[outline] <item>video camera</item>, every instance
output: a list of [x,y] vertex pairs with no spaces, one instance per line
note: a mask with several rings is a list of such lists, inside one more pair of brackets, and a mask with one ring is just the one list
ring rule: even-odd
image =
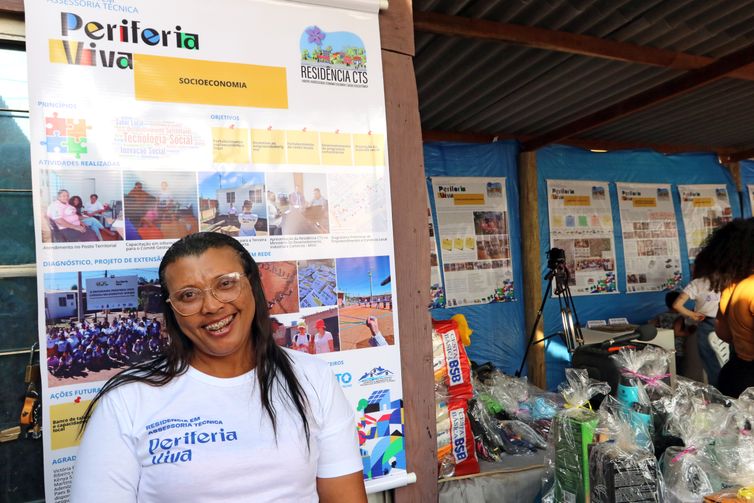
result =
[[551,248],[547,253],[548,260],[547,263],[548,268],[554,270],[559,268],[565,265],[566,261],[566,257],[565,250],[558,248]]

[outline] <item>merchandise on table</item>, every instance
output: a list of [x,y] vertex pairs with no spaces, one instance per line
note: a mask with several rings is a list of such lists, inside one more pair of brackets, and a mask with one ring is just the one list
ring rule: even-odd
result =
[[589,449],[590,483],[591,501],[597,503],[653,503],[662,501],[662,484],[646,423],[636,421],[631,410],[626,409],[625,405],[609,395],[602,403],[599,412],[599,424],[597,430],[597,436],[600,442],[591,445]]
[[475,450],[474,439],[471,429],[471,424],[467,415],[467,402],[463,399],[451,398],[447,400],[440,396],[436,396],[437,403],[436,407],[437,423],[437,442],[438,474],[439,478],[468,475],[480,472]]
[[433,344],[433,362],[435,381],[435,389],[442,393],[446,391],[452,397],[468,399],[473,395],[469,360],[461,341],[461,337],[457,322],[453,320],[433,320],[432,340]]
[[590,399],[599,394],[608,394],[611,388],[607,383],[594,381],[589,378],[586,369],[566,369],[566,380],[558,387],[565,400],[567,408],[559,412],[555,419],[554,428],[549,440],[550,444],[545,475],[543,479],[543,502],[584,503],[588,501],[590,492],[589,475],[588,446],[593,440],[598,421],[597,413],[587,407]]

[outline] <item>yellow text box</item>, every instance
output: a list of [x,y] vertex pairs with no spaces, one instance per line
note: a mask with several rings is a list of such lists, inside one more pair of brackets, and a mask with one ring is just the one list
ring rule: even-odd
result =
[[657,207],[657,202],[656,198],[652,197],[633,197],[633,207],[638,208]]
[[319,136],[317,132],[310,132],[304,131],[290,130],[286,132],[286,146],[289,164],[320,164],[320,151]]
[[245,128],[222,128],[216,127],[212,129],[213,153],[213,163],[250,163],[249,142],[249,129]]
[[714,206],[714,200],[710,197],[698,197],[693,199],[693,207],[698,208],[709,208]]
[[257,108],[288,108],[286,68],[277,67],[154,56],[134,53],[134,93],[137,100],[147,101],[252,107]]
[[468,193],[462,194],[458,193],[453,195],[454,205],[458,206],[467,205],[483,205],[485,202],[485,198],[484,194],[478,193]]
[[383,166],[385,154],[384,149],[384,135],[380,134],[353,134],[354,152],[354,164],[358,166]]
[[281,164],[285,163],[285,131],[281,130],[275,130],[251,129],[252,155],[252,159],[254,163],[269,164]]
[[564,206],[591,206],[591,200],[590,196],[582,195],[567,195],[563,197],[564,202]]
[[350,134],[330,133],[320,133],[321,151],[321,159],[323,165],[347,165],[349,166],[353,164],[352,151],[352,139]]
[[77,403],[74,401],[67,403],[52,405],[49,408],[50,422],[52,431],[51,436],[51,446],[52,450],[78,446],[80,441],[78,434],[84,413],[90,402],[81,400]]

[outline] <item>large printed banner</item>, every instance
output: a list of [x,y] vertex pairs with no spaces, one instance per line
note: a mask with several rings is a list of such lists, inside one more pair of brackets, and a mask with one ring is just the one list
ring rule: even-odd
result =
[[27,0],[25,9],[30,77],[32,172],[36,217],[40,342],[46,350],[47,371],[43,380],[45,472],[47,502],[67,502],[81,415],[104,381],[125,367],[158,354],[166,343],[157,267],[165,250],[178,238],[203,229],[236,236],[259,262],[278,344],[315,352],[330,364],[355,408],[367,487],[391,488],[406,482],[406,470],[389,178],[379,32],[377,14],[271,0],[236,2],[114,0],[74,2]]
[[704,240],[717,228],[731,221],[733,217],[726,186],[722,184],[718,185],[707,184],[705,185],[678,185],[681,203],[681,209],[685,230],[689,259],[692,263],[699,251]]
[[573,295],[617,293],[616,274],[616,264],[609,187],[607,182],[578,181],[568,180],[547,180],[547,187],[551,248],[558,248],[564,250],[566,255],[566,266],[570,273],[569,285]]
[[440,244],[440,259],[443,269],[446,303],[448,307],[498,302],[507,302],[515,300],[510,244],[508,213],[505,178],[457,177],[433,177],[431,181],[438,225],[437,231]]
[[670,184],[617,183],[626,271],[627,293],[672,290],[682,282],[682,276],[679,240]]

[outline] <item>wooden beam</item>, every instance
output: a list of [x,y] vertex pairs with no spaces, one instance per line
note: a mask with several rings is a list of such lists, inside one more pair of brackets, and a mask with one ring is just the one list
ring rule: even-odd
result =
[[748,159],[754,158],[754,148],[742,150],[732,152],[725,156],[720,156],[723,158],[723,162],[735,162]]
[[[649,149],[666,154],[697,152],[714,152],[726,159],[736,151],[728,147],[720,147],[705,145],[678,145],[643,143],[625,142],[595,139],[569,138],[558,143],[593,150],[605,150],[609,151],[618,150]],[[496,140],[506,140],[513,139],[523,143],[531,140],[535,137],[529,135],[494,134],[482,133],[461,133],[448,131],[428,130],[422,130],[423,142],[446,141],[468,143],[490,143]],[[754,157],[754,150],[750,153]]]
[[[701,68],[715,62],[714,58],[643,46],[585,35],[478,19],[474,19],[428,12],[414,11],[414,30],[423,32],[521,45],[535,48],[631,63],[650,65],[686,71]],[[754,80],[754,66],[737,69],[730,73],[729,77],[747,80]]]
[[732,72],[750,64],[754,63],[754,43],[730,54],[702,68],[694,70],[621,101],[557,128],[522,144],[522,149],[526,151],[535,150],[549,144],[554,143],[611,122],[624,116],[629,115],[666,101],[689,93],[699,88],[723,78]]
[[[413,46],[410,0],[392,0],[388,10],[392,15],[380,14],[380,31],[384,41],[388,33],[394,34],[394,45],[382,49],[385,107],[389,151],[390,179],[397,294],[405,427],[405,445],[408,471],[416,474],[417,482],[395,490],[393,501],[398,503],[438,501],[437,469],[437,447],[432,346],[431,337],[431,319],[427,307],[429,302],[430,270],[429,238],[427,228],[426,197],[417,197],[417,190],[423,193],[426,184],[424,171],[417,89],[412,58]],[[401,34],[407,25],[411,48],[407,47]]]
[[[538,193],[536,152],[524,152],[519,155],[518,168],[520,199],[520,215],[521,233],[527,237],[522,240],[522,258],[523,280],[522,296],[524,304],[525,324],[524,344],[528,343],[528,337],[532,332],[541,301],[542,293],[542,286],[540,252],[540,241],[538,215]],[[530,349],[528,355],[528,380],[542,389],[547,389],[544,335],[544,323],[541,318],[536,328],[533,341],[534,345]]]
[[7,13],[19,15],[24,13],[24,5],[23,0],[0,0],[0,13]]

